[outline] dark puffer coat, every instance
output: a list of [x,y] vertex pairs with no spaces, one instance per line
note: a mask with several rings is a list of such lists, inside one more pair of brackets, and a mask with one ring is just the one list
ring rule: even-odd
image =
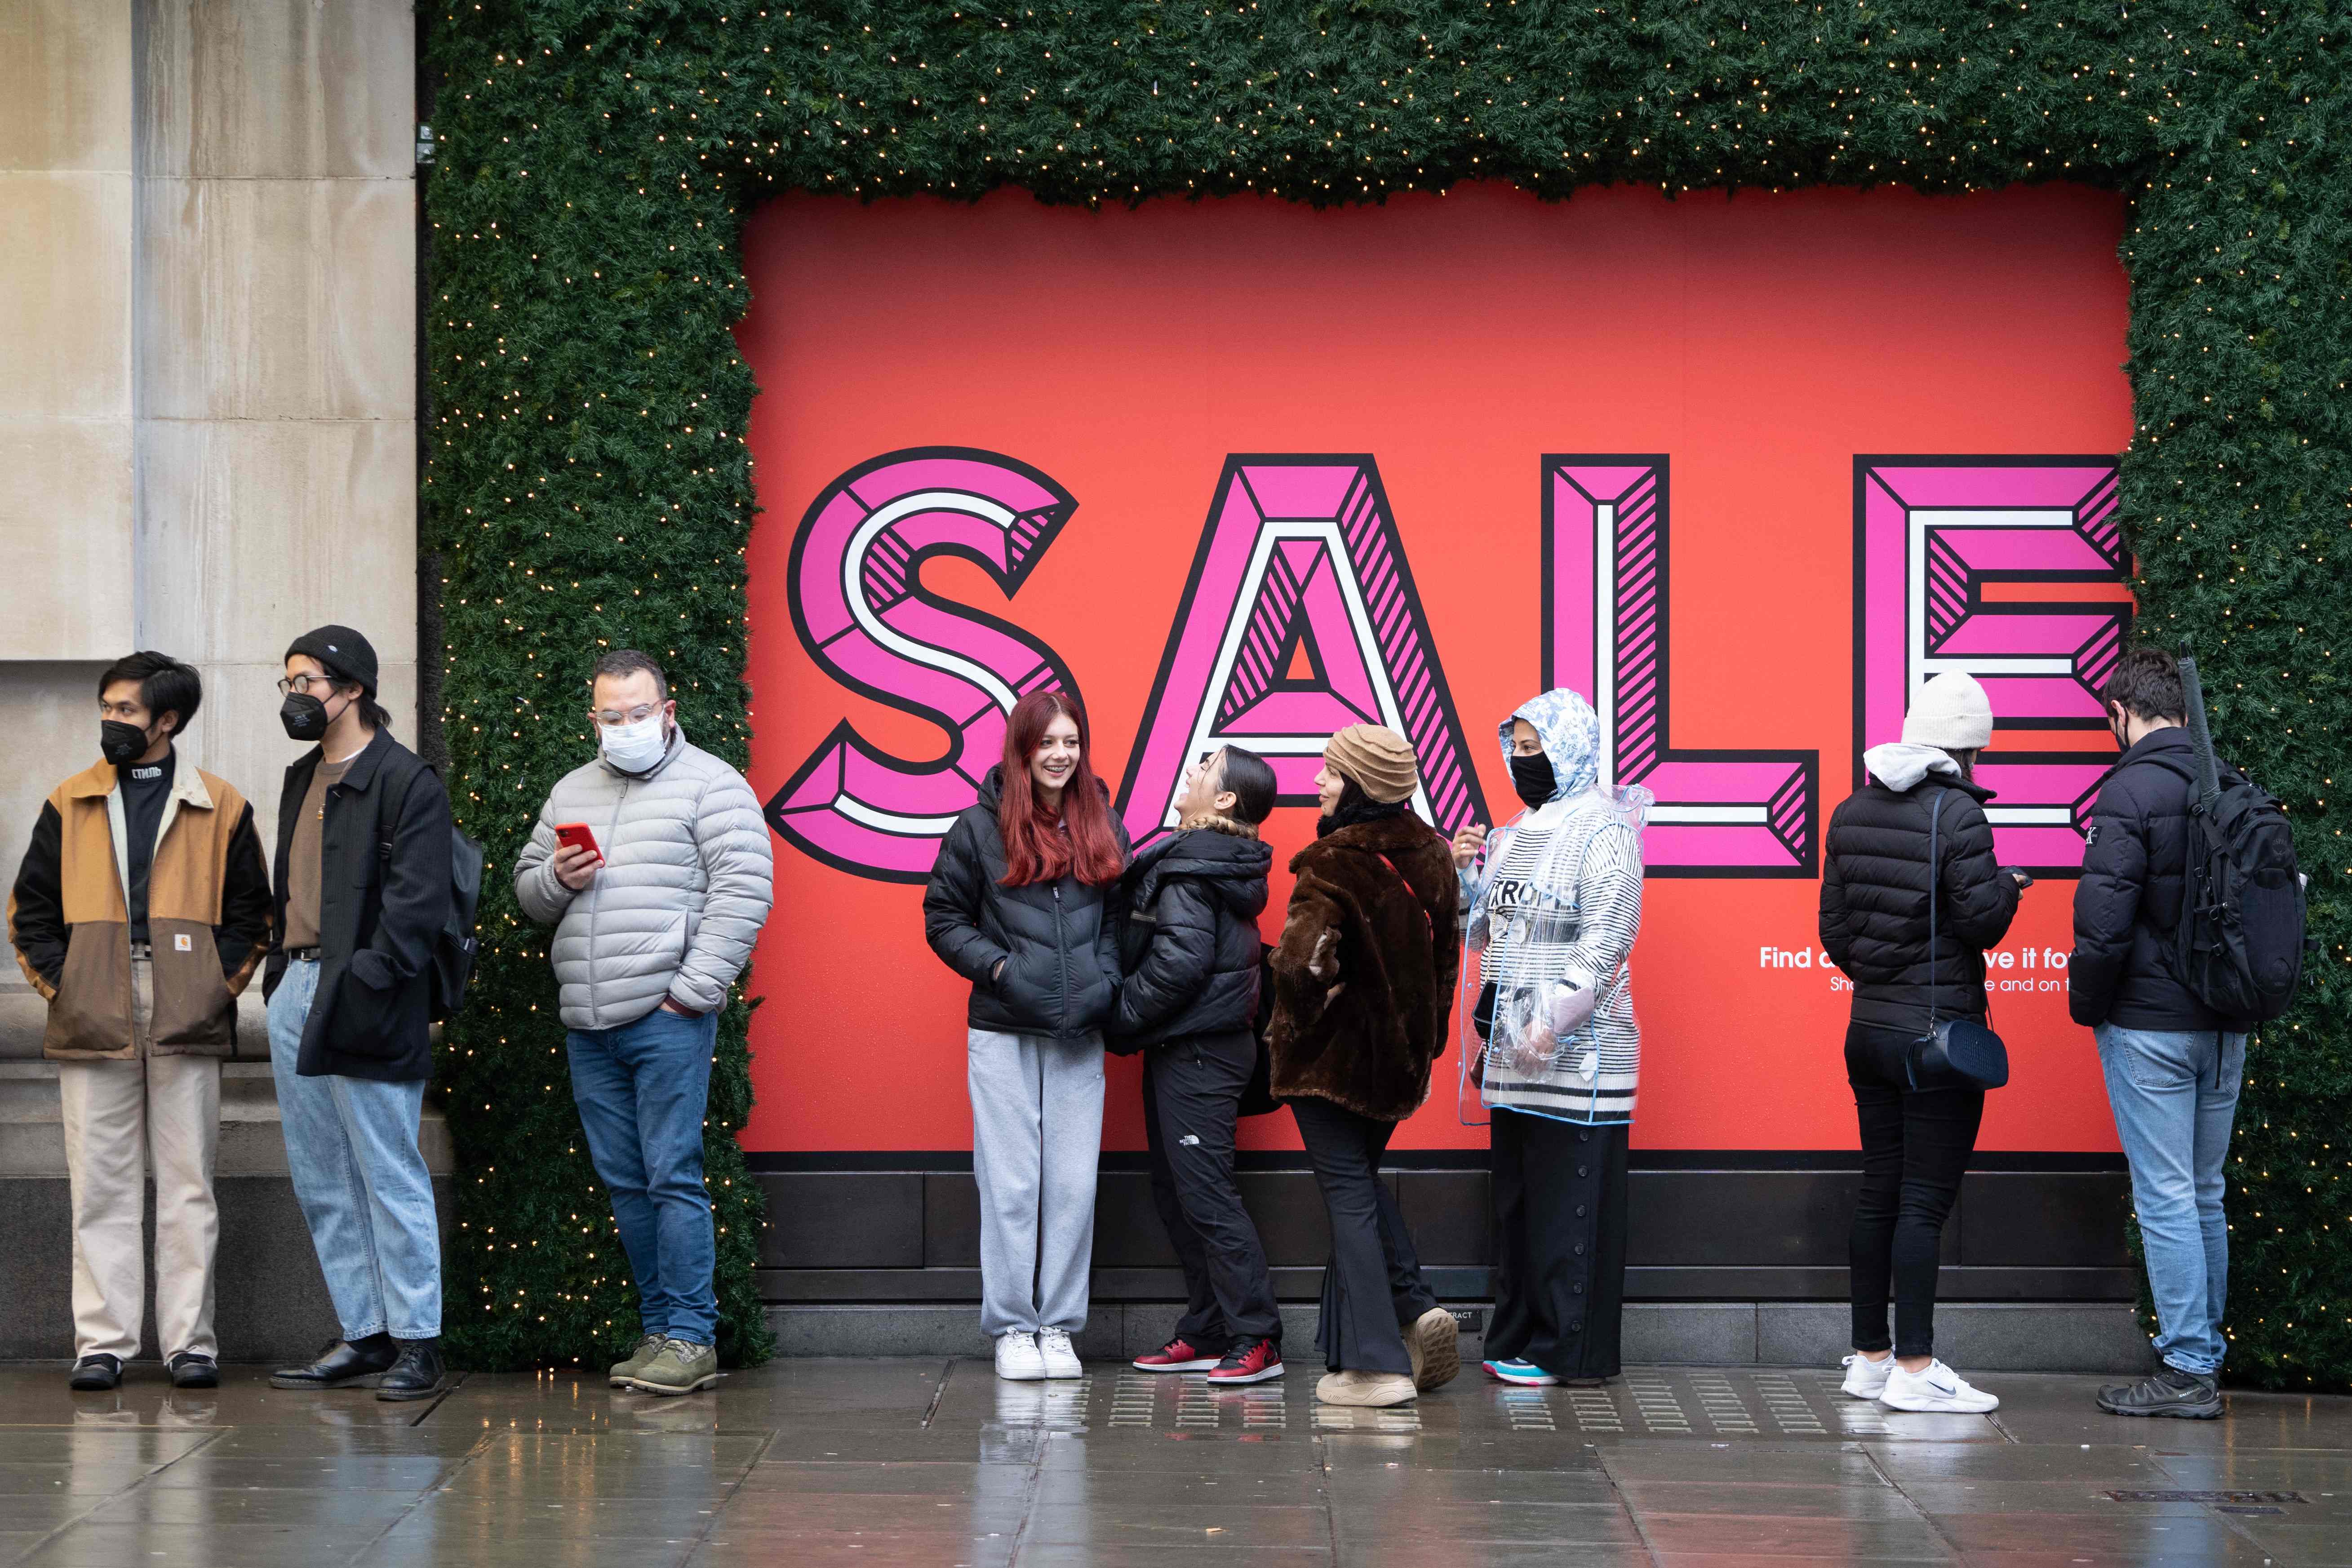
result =
[[[1853,1023],[1922,1034],[1929,1022],[1931,972],[1937,1017],[1983,1019],[1987,1012],[1982,952],[2001,941],[2018,908],[2021,889],[1996,864],[1991,829],[1981,805],[1993,793],[1948,774],[1933,774],[1900,793],[1872,778],[1836,809],[1827,833],[1819,919],[1820,939],[1831,960],[1853,981]],[[1938,838],[1937,951],[1931,971],[1928,951],[1930,805],[1940,791],[1943,795]]]
[[1300,849],[1289,864],[1297,879],[1272,963],[1276,998],[1268,1037],[1271,1092],[1277,1098],[1320,1098],[1374,1120],[1399,1121],[1411,1115],[1428,1097],[1433,1065],[1444,1047],[1460,962],[1459,884],[1446,842],[1419,818],[1409,813],[1340,827]]
[[2205,1031],[2235,1026],[2200,1004],[2174,975],[2169,957],[2183,908],[2192,784],[2180,769],[2194,771],[2196,752],[2188,731],[2175,726],[2143,736],[2105,777],[2092,812],[2091,833],[2074,903],[2074,949],[2068,973],[2070,1015],[2077,1024],[2167,1031]]
[[[1079,1037],[1107,1026],[1118,999],[1119,973],[1110,900],[1116,886],[1092,887],[1071,877],[1013,888],[1002,885],[1007,863],[998,820],[1002,767],[986,774],[976,804],[961,814],[940,846],[923,902],[927,941],[942,961],[972,984],[967,1020],[972,1028],[1066,1038]],[[1116,815],[1111,821],[1124,858],[1128,844]]]
[[1253,1029],[1257,1012],[1261,946],[1257,921],[1267,902],[1272,850],[1249,829],[1221,817],[1207,816],[1142,849],[1121,883],[1125,916],[1119,941],[1124,979],[1110,1031],[1114,1048],[1134,1048],[1202,1034]]

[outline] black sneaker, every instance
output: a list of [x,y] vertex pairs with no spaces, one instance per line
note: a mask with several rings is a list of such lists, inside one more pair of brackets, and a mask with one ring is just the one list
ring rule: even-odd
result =
[[100,1352],[82,1357],[71,1371],[68,1388],[78,1392],[104,1392],[120,1388],[122,1363],[114,1355]]
[[2103,1387],[2096,1400],[2100,1409],[2117,1415],[2199,1419],[2214,1419],[2222,1414],[2222,1403],[2216,1380],[2167,1365],[2137,1384]]
[[311,1391],[373,1385],[394,1365],[398,1354],[396,1343],[389,1334],[375,1334],[352,1342],[339,1341],[328,1345],[310,1365],[295,1368],[282,1368],[270,1374],[270,1386],[279,1390]]
[[445,1368],[436,1339],[398,1341],[399,1353],[394,1364],[383,1373],[377,1384],[376,1396],[381,1401],[408,1401],[426,1399],[443,1391],[445,1384]]
[[173,1386],[184,1389],[211,1389],[219,1386],[219,1373],[215,1358],[196,1352],[181,1352],[169,1358],[168,1367]]

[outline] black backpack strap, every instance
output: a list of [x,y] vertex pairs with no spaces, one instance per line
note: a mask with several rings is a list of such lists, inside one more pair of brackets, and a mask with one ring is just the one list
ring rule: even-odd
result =
[[388,865],[394,852],[394,834],[404,811],[406,800],[419,775],[436,772],[431,765],[413,752],[404,752],[404,761],[397,761],[386,773],[396,773],[400,788],[396,800],[390,795],[391,778],[385,777],[379,785],[386,791],[385,798],[392,802],[389,810],[379,816],[379,862]]

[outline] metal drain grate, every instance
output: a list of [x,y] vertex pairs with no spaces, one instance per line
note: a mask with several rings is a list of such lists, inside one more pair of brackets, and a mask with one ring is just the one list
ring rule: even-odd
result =
[[2109,1490],[2105,1495],[2112,1500],[2122,1502],[2200,1502],[2227,1508],[2267,1507],[2288,1503],[2307,1503],[2308,1500],[2294,1491],[2221,1490],[2213,1489],[2176,1489],[2172,1490]]
[[1318,1403],[1314,1408],[1314,1426],[1318,1431],[1342,1431],[1414,1434],[1423,1430],[1418,1408],[1412,1405],[1381,1409],[1328,1405]]
[[1551,1432],[1558,1430],[1554,1415],[1543,1390],[1538,1386],[1505,1389],[1499,1397],[1512,1431],[1530,1431]]

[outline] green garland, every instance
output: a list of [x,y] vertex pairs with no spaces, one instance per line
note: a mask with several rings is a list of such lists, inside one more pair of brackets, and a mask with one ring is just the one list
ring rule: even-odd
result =
[[[2123,462],[2123,505],[2147,635],[2203,653],[2221,745],[2289,804],[2326,948],[2296,1013],[2253,1045],[2232,1165],[2234,1373],[2272,1387],[2352,1384],[2352,1030],[2347,1030],[2347,809],[2335,798],[2348,696],[2334,673],[2352,465],[2346,385],[2352,370],[2350,16],[2300,0],[2242,7],[2186,0],[1841,0],[1759,6],[1718,0],[1152,4],[1102,0],[1056,11],[919,0],[758,7],[748,0],[444,0],[428,20],[442,161],[430,177],[429,459],[423,487],[425,541],[444,571],[445,719],[460,818],[507,865],[551,782],[589,754],[580,683],[599,647],[636,644],[669,661],[688,732],[740,763],[745,752],[743,545],[757,506],[742,437],[754,388],[728,331],[748,300],[736,247],[745,212],[776,190],[972,198],[1003,184],[1087,205],[1254,190],[1320,205],[1496,178],[1559,195],[1612,181],[1684,189],[1894,183],[1944,193],[2058,178],[2126,193],[2136,437]],[[453,1032],[441,1077],[464,1167],[450,1273],[451,1335],[474,1365],[560,1363],[617,1348],[634,1328],[624,1265],[569,1102],[543,945],[493,876],[478,1001]],[[709,1152],[720,1216],[724,1353],[752,1361],[769,1349],[751,1279],[759,1207],[732,1137],[750,1103],[742,1008],[722,1028]]]

